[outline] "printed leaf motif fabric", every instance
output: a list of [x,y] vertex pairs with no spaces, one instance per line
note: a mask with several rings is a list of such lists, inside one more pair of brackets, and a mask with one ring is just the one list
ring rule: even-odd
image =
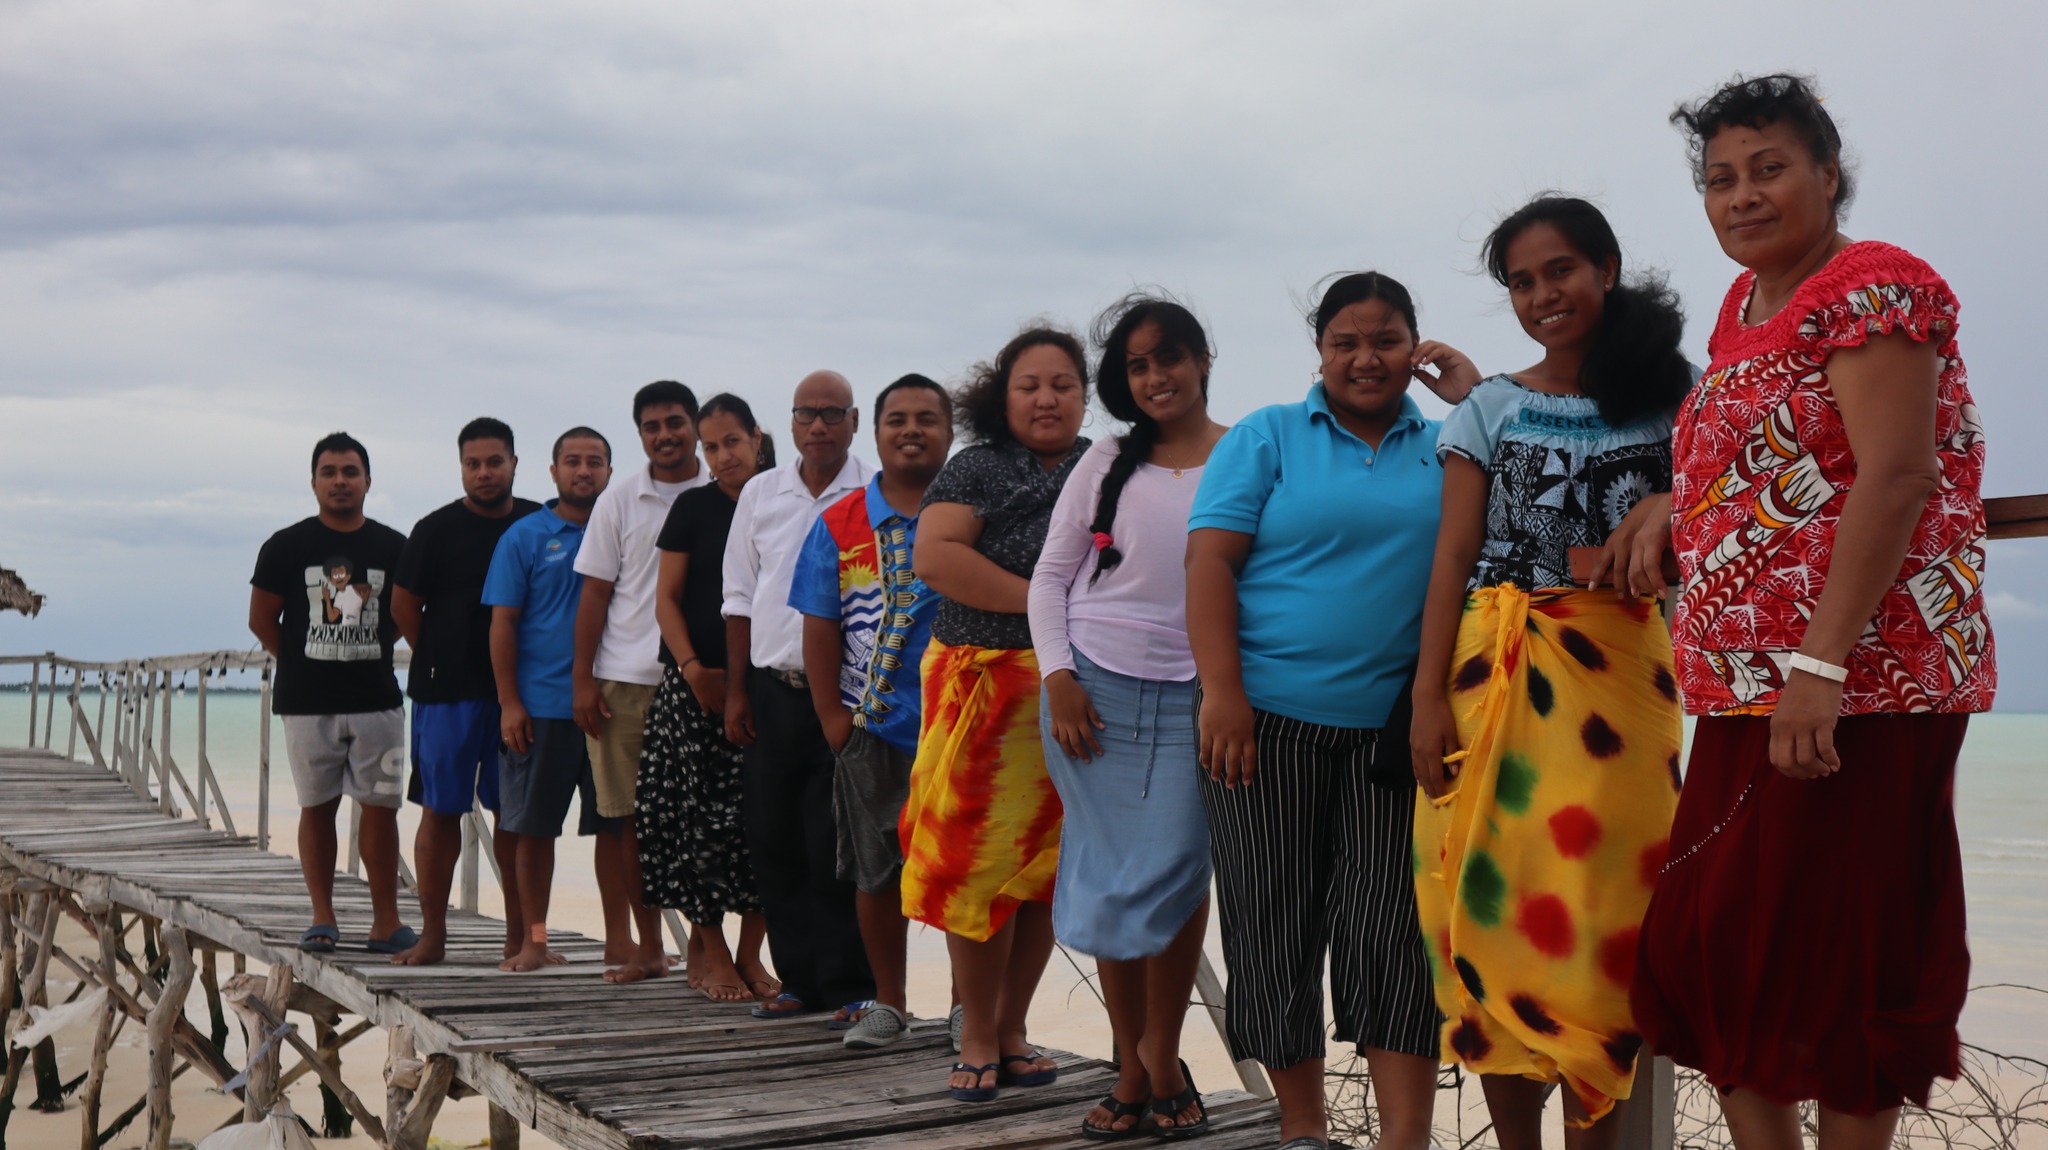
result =
[[1945,281],[1917,257],[1886,243],[1852,243],[1805,283],[1780,313],[1754,328],[1742,324],[1754,275],[1740,276],[1727,295],[1710,346],[1712,362],[1679,413],[1674,436],[1673,542],[1685,581],[1675,617],[1678,670],[1687,710],[1696,714],[1764,713],[1772,710],[1828,574],[1839,516],[1857,477],[1856,464],[1828,378],[1828,355],[1892,331],[1939,344],[1936,439],[1941,481],[1913,533],[1905,565],[1849,659],[1842,714],[1988,711],[1996,686],[1995,647],[1982,593],[1986,530],[1980,490],[1985,458],[1984,435],[1955,338],[1959,304]]

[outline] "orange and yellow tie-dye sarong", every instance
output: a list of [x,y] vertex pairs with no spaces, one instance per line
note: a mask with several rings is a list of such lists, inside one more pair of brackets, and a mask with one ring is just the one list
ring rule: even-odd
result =
[[946,645],[932,641],[922,663],[923,710],[921,734],[899,830],[905,857],[900,886],[905,916],[979,942],[992,937],[1021,903],[1052,901],[1063,808],[1046,771],[1040,733],[1040,678],[1035,652]]
[[1639,927],[1666,853],[1677,797],[1681,718],[1668,631],[1654,599],[1621,599],[1610,590],[1547,590],[1529,594],[1504,584],[1472,593],[1466,603],[1452,662],[1449,698],[1464,749],[1452,792],[1435,801],[1418,791],[1415,839],[1418,901],[1439,1007],[1446,1017],[1442,1057],[1480,1073],[1565,1081],[1595,1121],[1630,1093],[1640,1039],[1628,1003]]

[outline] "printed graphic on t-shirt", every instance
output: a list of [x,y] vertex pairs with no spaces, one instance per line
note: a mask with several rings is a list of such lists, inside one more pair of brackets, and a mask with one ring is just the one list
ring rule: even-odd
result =
[[339,554],[326,560],[320,567],[307,567],[303,574],[309,606],[305,653],[308,659],[345,662],[378,660],[383,656],[379,639],[380,599],[387,573],[375,567],[359,571],[356,562]]

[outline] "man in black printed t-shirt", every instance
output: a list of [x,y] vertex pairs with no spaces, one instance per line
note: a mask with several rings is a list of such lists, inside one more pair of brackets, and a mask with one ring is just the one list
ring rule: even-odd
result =
[[277,663],[272,710],[283,719],[287,755],[301,811],[298,834],[301,865],[312,906],[312,923],[299,940],[302,951],[332,952],[341,939],[332,897],[337,849],[336,816],[343,796],[355,799],[363,812],[359,845],[374,903],[366,948],[395,955],[418,942],[414,932],[398,920],[398,811],[403,799],[404,722],[392,658],[397,631],[391,612],[392,575],[397,567],[406,537],[362,513],[371,478],[366,449],[348,434],[338,431],[317,442],[312,454],[312,483],[319,514],[277,532],[262,546],[251,582],[249,627]]
[[[464,496],[421,518],[410,534],[397,568],[392,612],[413,653],[406,688],[412,700],[411,752],[422,817],[414,846],[422,920],[419,943],[392,959],[400,965],[432,965],[445,957],[447,904],[462,844],[462,819],[478,802],[496,816],[499,810],[500,711],[489,646],[490,612],[481,599],[495,545],[513,523],[540,505],[511,495],[517,462],[510,426],[487,416],[470,421],[457,435]],[[517,884],[517,837],[498,825],[492,836],[506,906],[507,934],[505,957],[518,953],[526,937]]]

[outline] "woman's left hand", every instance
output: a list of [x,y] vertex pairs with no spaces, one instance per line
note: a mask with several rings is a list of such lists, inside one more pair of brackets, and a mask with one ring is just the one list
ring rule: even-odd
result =
[[1832,740],[1840,710],[1843,685],[1810,673],[1791,670],[1772,717],[1770,729],[1770,756],[1773,766],[1789,778],[1801,780],[1818,779],[1839,771],[1841,765]]
[[1069,758],[1088,763],[1103,753],[1094,732],[1105,727],[1085,689],[1072,671],[1061,669],[1046,677],[1045,684],[1055,740]]
[[1479,369],[1462,352],[1440,341],[1430,340],[1419,343],[1412,359],[1412,374],[1439,398],[1452,405],[1460,404],[1481,379]]

